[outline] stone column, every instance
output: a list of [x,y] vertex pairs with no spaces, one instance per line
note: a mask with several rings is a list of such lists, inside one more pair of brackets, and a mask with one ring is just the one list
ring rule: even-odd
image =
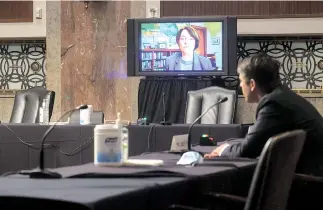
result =
[[61,114],[61,1],[47,1],[46,8],[46,84],[48,90],[52,90],[56,92],[53,114],[51,121],[57,121]]

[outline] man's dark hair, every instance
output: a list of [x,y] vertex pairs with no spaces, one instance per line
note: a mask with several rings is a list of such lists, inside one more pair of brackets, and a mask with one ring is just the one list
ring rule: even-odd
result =
[[243,59],[241,63],[239,64],[238,69],[238,73],[243,75],[242,76],[247,80],[248,83],[252,78],[254,80],[262,92],[266,94],[271,92],[279,85],[281,85],[281,82],[279,74],[280,64],[278,61],[272,58],[265,54],[257,54],[257,55]]

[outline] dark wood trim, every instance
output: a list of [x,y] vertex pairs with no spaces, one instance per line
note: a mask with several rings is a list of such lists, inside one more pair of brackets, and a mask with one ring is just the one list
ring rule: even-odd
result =
[[261,19],[284,18],[310,18],[323,17],[323,2],[319,1],[279,1],[273,2],[267,1],[226,1],[220,0],[222,1],[207,2],[209,1],[191,1],[187,2],[181,1],[172,1],[174,2],[162,1],[160,3],[160,13],[161,17],[178,16],[196,16],[211,15],[216,14],[219,16],[224,16],[228,15],[235,16],[242,19]]
[[18,19],[0,19],[0,23],[20,23],[23,22],[21,23],[31,22],[32,24],[33,20],[33,17],[29,18],[28,16],[28,18]]
[[278,15],[262,16],[257,15],[253,16],[254,15],[246,16],[237,16],[238,19],[273,19],[290,18],[321,18],[323,17],[323,13],[319,14],[301,14],[293,15],[295,14],[282,15]]
[[[239,19],[274,19],[291,18],[295,19],[300,18],[323,18],[323,13],[321,14],[312,14],[306,15],[308,14],[294,15],[293,14],[287,15],[278,15],[264,16],[254,15],[256,16],[251,15],[245,16],[236,16],[238,20]],[[226,17],[224,16],[212,16],[209,15],[205,16],[164,16],[160,18],[181,18],[185,17],[189,18],[196,17]]]
[[18,1],[0,1],[0,23],[16,23],[33,22],[34,14],[33,7],[34,3],[32,0],[28,0],[22,1],[16,0]]

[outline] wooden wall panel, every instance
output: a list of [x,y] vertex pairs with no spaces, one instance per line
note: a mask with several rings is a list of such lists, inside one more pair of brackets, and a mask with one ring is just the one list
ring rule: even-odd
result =
[[0,23],[17,22],[33,22],[33,1],[0,1]]
[[303,15],[318,16],[323,15],[323,1],[294,1],[296,2],[290,1],[174,1],[161,1],[160,12],[161,17],[174,16],[192,16],[215,15],[222,15],[245,16],[288,16]]
[[106,1],[90,2],[86,10],[84,2],[70,1],[61,1],[61,19],[62,71],[61,88],[62,92],[61,99],[61,104],[62,112],[72,109],[81,104],[92,104],[95,111],[104,111],[106,119],[112,120],[116,119],[116,112],[122,112],[122,119],[131,119],[130,93],[129,82],[127,79],[126,48],[126,20],[130,14],[130,2],[126,1]]

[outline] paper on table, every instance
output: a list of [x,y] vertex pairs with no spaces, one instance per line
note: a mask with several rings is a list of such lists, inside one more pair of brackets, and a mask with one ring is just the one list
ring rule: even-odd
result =
[[164,161],[163,160],[145,159],[128,159],[128,160],[124,162],[124,165],[134,166],[138,165],[139,166],[160,166],[164,164]]

